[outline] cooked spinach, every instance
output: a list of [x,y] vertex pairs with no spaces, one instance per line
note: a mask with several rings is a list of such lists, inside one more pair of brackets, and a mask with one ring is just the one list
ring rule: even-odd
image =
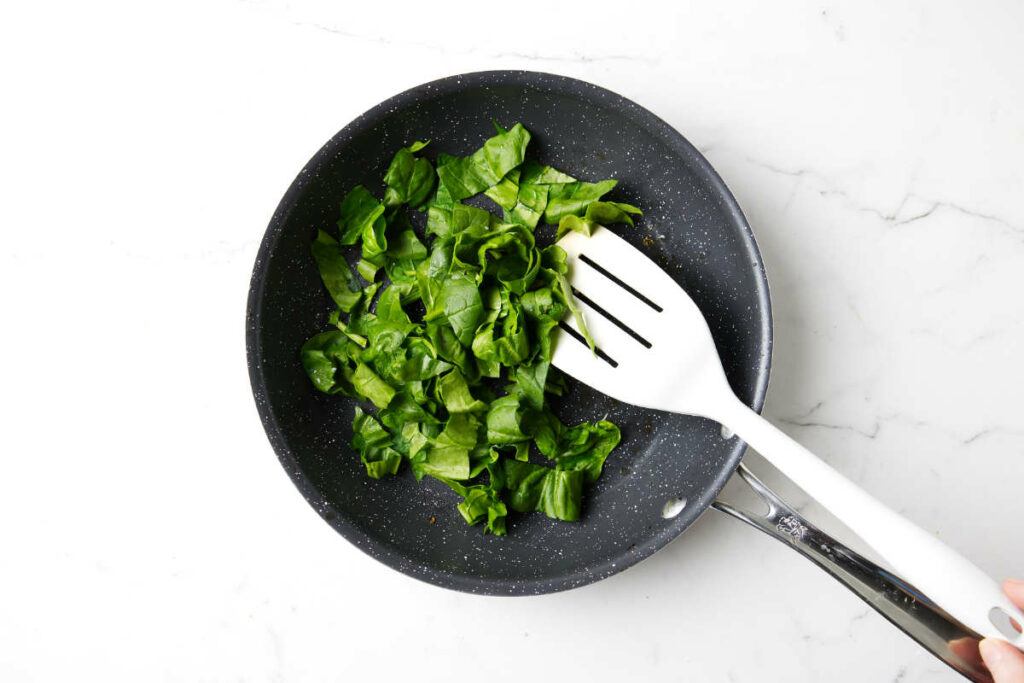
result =
[[[519,123],[507,130],[494,123],[498,132],[467,158],[438,153],[435,166],[420,154],[428,143],[418,141],[396,152],[384,176],[383,201],[358,185],[342,199],[336,235],[319,228],[310,247],[322,280],[336,308],[327,318],[332,329],[313,336],[301,347],[300,360],[316,390],[363,399],[377,407],[376,417],[357,406],[351,443],[372,479],[395,475],[405,460],[417,480],[427,475],[441,481],[463,498],[456,507],[468,524],[483,523],[486,532],[505,534],[508,511],[541,513],[568,522],[581,518],[583,485],[596,481],[609,454],[621,440],[618,427],[604,420],[567,427],[551,411],[546,397],[564,392],[563,378],[551,367],[552,334],[565,315],[574,314],[579,329],[593,346],[568,282],[565,252],[556,245],[539,248],[533,234],[541,222],[557,226],[557,237],[572,229],[590,235],[598,224],[632,223],[641,210],[631,205],[604,200],[617,181],[585,182],[525,157],[531,134]],[[482,192],[502,209],[502,217],[460,201]],[[410,221],[408,209],[427,210],[426,238],[420,236]],[[358,244],[361,250],[354,272],[344,247]],[[548,463],[529,462],[531,448]]]

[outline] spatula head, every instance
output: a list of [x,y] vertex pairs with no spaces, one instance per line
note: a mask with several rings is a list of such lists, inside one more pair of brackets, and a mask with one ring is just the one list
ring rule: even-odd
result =
[[623,402],[656,409],[713,417],[717,406],[730,392],[707,322],[687,293],[646,255],[608,229],[600,226],[590,237],[572,231],[556,243],[567,252],[570,281],[586,325],[598,349],[596,356],[583,340],[573,315],[563,320],[563,332],[559,333],[551,363],[580,381]]

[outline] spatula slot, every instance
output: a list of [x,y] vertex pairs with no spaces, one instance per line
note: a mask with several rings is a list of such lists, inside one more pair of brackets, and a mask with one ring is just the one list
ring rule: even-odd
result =
[[652,344],[647,340],[594,301],[578,290],[574,288],[572,290],[575,297],[584,303],[596,312],[604,317],[645,347],[649,349],[652,348]]
[[613,282],[617,284],[625,290],[657,312],[662,312],[663,308],[616,276],[584,254],[580,253],[577,258]]
[[[584,337],[576,330],[564,322],[559,322],[559,327],[580,343],[589,348],[589,345]],[[598,347],[595,347],[595,352],[598,357],[608,363],[613,368],[618,368],[618,363]]]

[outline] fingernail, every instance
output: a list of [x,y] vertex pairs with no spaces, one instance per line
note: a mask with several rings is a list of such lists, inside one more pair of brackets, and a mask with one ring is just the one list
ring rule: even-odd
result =
[[1024,588],[1024,580],[1016,579],[1006,579],[1005,583],[1018,588]]
[[1004,655],[999,643],[990,639],[983,639],[980,643],[979,648],[982,658],[985,663],[990,669],[998,667]]

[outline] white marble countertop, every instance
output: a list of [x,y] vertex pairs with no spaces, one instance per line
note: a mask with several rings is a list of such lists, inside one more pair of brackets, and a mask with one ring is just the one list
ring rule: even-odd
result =
[[[525,68],[576,76],[610,88],[655,111],[702,149],[738,198],[759,240],[772,287],[776,345],[766,414],[840,470],[999,577],[1024,574],[1021,493],[1024,482],[1024,207],[1023,5],[1010,2],[712,3],[634,4],[616,14],[552,3],[358,4],[273,0],[142,3],[22,3],[7,9],[0,30],[3,63],[0,165],[5,230],[0,255],[4,438],[0,499],[0,681],[206,681],[505,680],[840,681],[955,681],[957,677],[824,574],[777,543],[714,511],[652,559],[599,584],[557,595],[515,599],[468,596],[426,585],[379,565],[318,520],[280,468],[264,436],[251,398],[244,357],[243,319],[249,275],[262,232],[284,189],[315,150],[350,119],[389,95],[439,76],[492,68]],[[778,483],[809,515],[836,528],[798,492]],[[746,461],[774,485],[779,480],[754,453]]]

